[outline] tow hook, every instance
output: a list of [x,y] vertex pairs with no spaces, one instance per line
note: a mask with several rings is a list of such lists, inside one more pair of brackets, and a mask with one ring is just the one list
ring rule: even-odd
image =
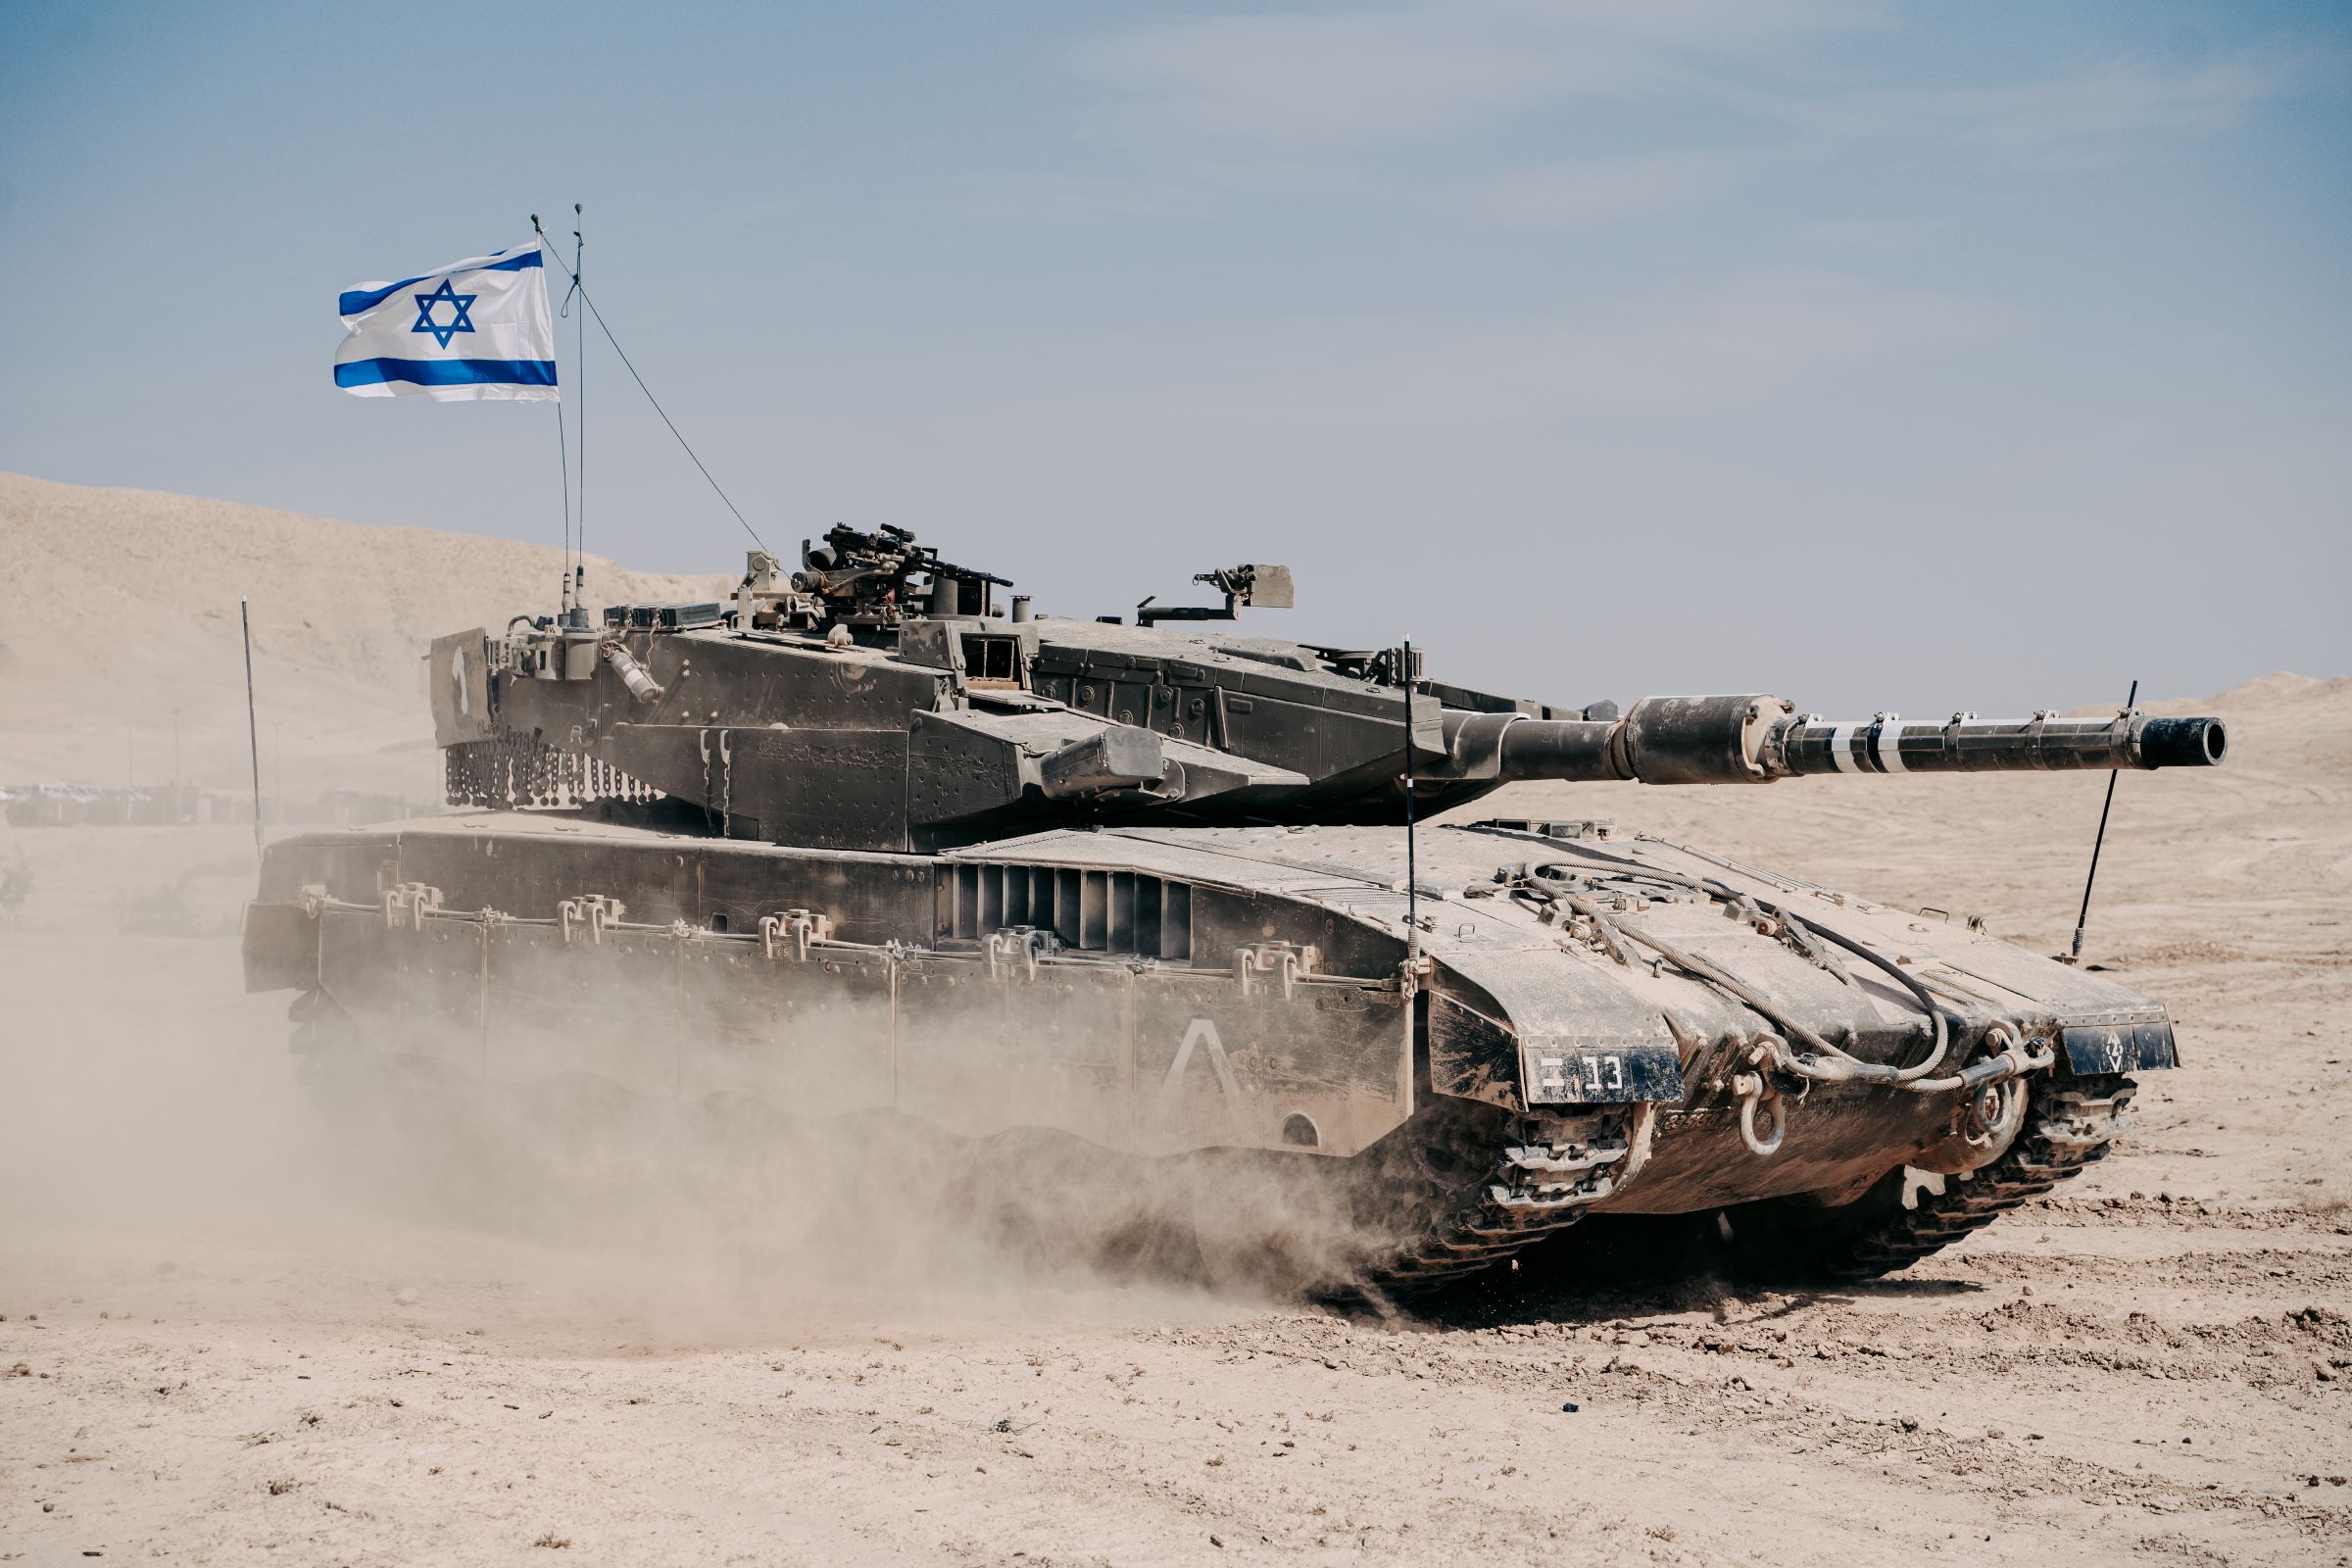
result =
[[[1731,1079],[1731,1089],[1740,1102],[1740,1129],[1742,1140],[1751,1154],[1761,1158],[1775,1155],[1782,1146],[1788,1126],[1788,1113],[1785,1100],[1779,1088],[1759,1071],[1738,1073]],[[1769,1129],[1768,1133],[1759,1131],[1760,1120]]]

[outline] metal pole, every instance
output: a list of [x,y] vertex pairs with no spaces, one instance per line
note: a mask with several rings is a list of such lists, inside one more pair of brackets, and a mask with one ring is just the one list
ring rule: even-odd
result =
[[[575,535],[576,549],[573,566],[572,590],[576,606],[584,590],[585,521],[585,329],[587,311],[583,307],[576,321],[575,385],[577,397],[579,502]],[[575,258],[572,276],[572,290],[584,293],[584,240],[580,228],[574,228]],[[574,202],[575,221],[584,223],[583,204]]]
[[1411,644],[1408,635],[1402,642],[1402,653],[1405,719],[1404,771],[1404,798],[1407,839],[1408,957],[1418,957],[1416,808],[1415,781],[1416,761],[1413,729],[1413,684]]
[[256,716],[249,611],[246,599],[240,597],[240,612],[248,701],[249,735],[254,802],[254,840],[258,855],[263,847],[263,816],[258,757],[258,728]]
[[[558,416],[560,459],[560,476],[562,480],[563,528],[559,605],[562,622],[568,626],[574,588],[573,571],[573,542],[571,513],[571,483],[569,473],[569,444],[564,413],[562,396],[560,391],[555,403]],[[549,239],[538,215],[534,213],[530,218],[535,234],[539,237],[544,255]],[[568,290],[564,307],[567,312],[571,302]],[[580,368],[575,364],[575,382]],[[561,267],[560,254],[555,265]]]
[[[2110,772],[2108,779],[2091,860],[2068,960],[2070,964],[2079,963],[2083,945],[2087,913],[2101,850],[2112,805],[2118,773]],[[2135,678],[2132,683],[2124,711],[2128,714],[2135,704],[2137,683]]]

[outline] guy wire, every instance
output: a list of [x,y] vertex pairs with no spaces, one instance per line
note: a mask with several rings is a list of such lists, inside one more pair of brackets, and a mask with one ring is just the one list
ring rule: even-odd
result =
[[757,546],[765,551],[764,542],[708,468],[655,396],[611,329],[575,270],[564,268],[559,256],[556,260],[558,268],[565,271],[573,292],[577,293],[614,352],[672,435],[714,492]]

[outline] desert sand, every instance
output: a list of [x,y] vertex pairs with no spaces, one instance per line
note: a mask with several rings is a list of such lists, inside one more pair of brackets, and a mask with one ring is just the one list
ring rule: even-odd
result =
[[[804,1251],[704,1226],[505,1225],[425,1150],[364,1157],[312,1113],[285,1054],[284,995],[245,996],[232,932],[255,863],[244,827],[0,830],[0,861],[33,877],[0,941],[0,1561],[1149,1564],[1283,1560],[1496,1563],[2346,1562],[2352,1551],[2352,1173],[2340,1129],[2352,1102],[2352,680],[2275,675],[2163,711],[2219,711],[2233,724],[2227,768],[2121,779],[2086,956],[2174,1008],[2184,1067],[2144,1077],[2135,1126],[2107,1160],[2046,1200],[1884,1284],[1770,1292],[1587,1240],[1410,1316],[1351,1316],[1153,1280],[1042,1271],[902,1202],[890,1167],[855,1172],[869,1206]],[[265,727],[280,725],[288,789],[434,788],[415,656],[429,635],[536,606],[552,589],[555,553],[416,530],[367,529],[213,503],[0,478],[1,779],[120,775],[126,732],[152,758],[181,708],[183,769],[228,787],[244,767],[235,596],[253,594]],[[1935,906],[2046,954],[2066,944],[2103,780],[2061,778],[1797,780],[1758,790],[1520,789],[1479,813],[1604,816],[1907,906]],[[614,596],[694,591],[594,565]]]

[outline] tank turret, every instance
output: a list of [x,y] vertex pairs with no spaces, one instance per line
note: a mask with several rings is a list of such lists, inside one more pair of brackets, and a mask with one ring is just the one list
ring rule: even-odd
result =
[[488,807],[590,806],[695,831],[819,848],[928,851],[1056,826],[1119,823],[1375,825],[1401,822],[1407,751],[1424,807],[1444,809],[1519,779],[1625,780],[1658,784],[1750,783],[1810,774],[2205,765],[2220,760],[2227,743],[2218,719],[2073,718],[1827,721],[1766,695],[1646,698],[1622,712],[1606,702],[1568,709],[1434,681],[1399,649],[1350,651],[1201,628],[1293,598],[1288,568],[1254,563],[1200,575],[1225,598],[1222,607],[1140,606],[1135,621],[1035,615],[1006,578],[945,561],[906,529],[843,527],[804,546],[798,572],[756,551],[729,603],[609,607],[593,628],[519,618],[496,637],[480,629],[438,640],[431,653],[436,722],[453,803]]

